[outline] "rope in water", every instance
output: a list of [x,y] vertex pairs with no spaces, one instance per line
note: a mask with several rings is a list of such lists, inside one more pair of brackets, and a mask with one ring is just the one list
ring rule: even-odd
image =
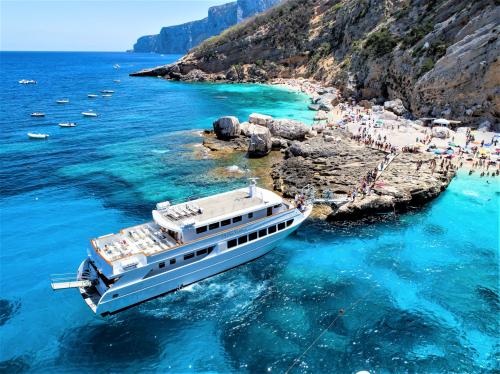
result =
[[[369,296],[373,290],[379,286],[379,284],[374,284],[365,295],[355,301],[355,302],[351,303],[347,309],[340,309],[339,313],[327,327],[323,330],[321,332],[313,341],[303,352],[301,355],[294,359],[292,363],[285,372],[287,374],[297,365],[308,352],[335,323],[339,318],[345,315],[346,311],[355,309],[354,307]],[[399,253],[395,262],[399,262],[399,259],[402,253]],[[395,207],[393,207],[394,217],[397,218]],[[402,249],[402,243],[400,240],[400,246]]]

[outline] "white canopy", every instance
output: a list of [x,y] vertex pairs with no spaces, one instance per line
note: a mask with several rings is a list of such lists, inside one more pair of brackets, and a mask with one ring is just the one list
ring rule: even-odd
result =
[[440,119],[435,119],[433,120],[433,124],[435,124],[447,126],[450,124],[450,121],[443,118],[438,118]]

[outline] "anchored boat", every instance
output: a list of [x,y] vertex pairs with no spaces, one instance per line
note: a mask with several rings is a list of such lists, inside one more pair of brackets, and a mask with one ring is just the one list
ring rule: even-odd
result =
[[97,113],[92,110],[90,110],[88,111],[80,113],[85,117],[97,117],[98,115]]
[[88,94],[88,96],[87,94],[88,98],[96,98],[99,96],[96,94]]
[[27,134],[30,139],[45,140],[49,138],[49,134],[37,133],[29,133]]
[[63,279],[57,278],[52,282],[52,289],[79,288],[81,295],[93,312],[102,315],[113,314],[135,305],[251,261],[269,252],[284,238],[297,229],[311,213],[312,203],[301,198],[296,201],[288,201],[268,190],[257,187],[254,178],[248,187],[223,193],[175,205],[168,202],[159,203],[152,213],[153,221],[123,229],[119,233],[106,235],[91,240],[92,248],[88,252],[88,257],[81,263],[76,277]]
[[59,123],[59,126],[62,127],[76,127],[77,125],[76,123],[72,122],[69,122],[65,123]]
[[69,99],[60,99],[55,101],[57,102],[55,103],[60,104],[65,104],[69,103]]
[[31,117],[45,117],[45,113],[39,112],[33,112],[32,114],[31,112]]

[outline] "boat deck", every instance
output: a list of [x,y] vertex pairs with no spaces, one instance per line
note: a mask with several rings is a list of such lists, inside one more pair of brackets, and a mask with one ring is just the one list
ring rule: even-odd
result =
[[93,240],[94,247],[104,259],[110,263],[117,260],[136,254],[142,253],[149,255],[176,247],[178,243],[157,224],[154,222],[149,222],[144,224],[124,229],[119,232],[121,233],[107,235]]
[[249,196],[248,189],[244,188],[200,199],[190,202],[171,206],[163,210],[159,211],[164,219],[174,226],[182,227],[183,225],[191,223],[198,225],[222,219],[228,216],[234,216],[243,211],[253,211],[271,205],[280,204],[282,201],[281,197],[269,191],[258,188],[252,197]]

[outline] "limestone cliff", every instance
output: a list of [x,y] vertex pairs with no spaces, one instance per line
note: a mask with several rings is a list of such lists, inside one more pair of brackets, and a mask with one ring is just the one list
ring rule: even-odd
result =
[[500,85],[499,35],[500,5],[494,0],[289,0],[265,13],[252,18],[199,45],[177,63],[140,72],[135,75],[161,75],[171,79],[246,82],[264,82],[277,78],[306,77],[339,87],[346,98],[351,96],[381,102],[385,100],[400,98],[414,116],[440,116],[461,120],[466,124],[480,124],[486,121],[498,128],[500,109],[499,89]]
[[151,52],[171,54],[183,54],[206,39],[212,36],[217,35],[226,29],[256,14],[265,11],[282,0],[237,0],[239,1],[229,3],[222,5],[209,8],[207,17],[201,20],[190,22],[184,24],[162,28],[159,35],[150,35],[139,38],[133,48],[133,52]]

